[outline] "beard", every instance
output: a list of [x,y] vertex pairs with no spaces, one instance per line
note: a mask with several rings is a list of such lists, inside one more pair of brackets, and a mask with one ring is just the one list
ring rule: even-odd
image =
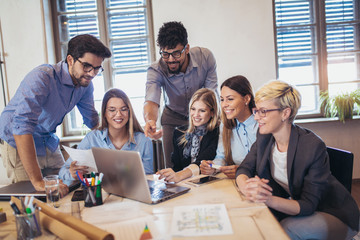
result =
[[83,75],[79,76],[81,77],[76,77],[75,75],[71,76],[73,77],[74,81],[73,81],[76,86],[79,87],[87,87],[90,83],[93,78],[94,77]]
[[[177,74],[180,73],[181,67],[182,69],[183,64],[182,64],[178,61],[175,61],[171,62],[167,62],[168,69],[169,73],[173,74]],[[174,70],[170,69],[169,64],[173,64],[171,63],[179,64],[179,67],[178,68]]]

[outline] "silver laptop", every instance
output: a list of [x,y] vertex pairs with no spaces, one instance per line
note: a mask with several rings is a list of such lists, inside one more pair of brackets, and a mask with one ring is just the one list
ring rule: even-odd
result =
[[[10,184],[4,187],[0,188],[0,201],[9,201],[11,198],[11,196],[19,197],[24,196],[30,196],[34,195],[37,198],[42,201],[46,201],[46,195],[45,191],[39,191],[35,190],[35,189],[30,181],[21,181],[16,183]],[[80,186],[80,181],[76,180],[74,181],[68,180],[70,181],[63,181],[63,183],[67,185],[69,188],[69,192],[70,192],[76,189]]]
[[189,191],[191,188],[179,186],[175,184],[169,184],[158,181],[147,180],[139,152],[133,151],[127,151],[115,150],[100,148],[92,148],[93,155],[99,172],[104,174],[102,186],[106,192],[150,204],[155,204],[183,194]]

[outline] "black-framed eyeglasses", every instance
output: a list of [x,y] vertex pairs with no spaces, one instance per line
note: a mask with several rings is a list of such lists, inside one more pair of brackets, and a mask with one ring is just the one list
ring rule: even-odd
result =
[[77,59],[74,60],[77,61],[75,60],[79,61],[83,66],[83,71],[86,72],[92,72],[90,71],[94,70],[95,74],[98,74],[104,71],[103,67],[101,66],[95,67],[90,64],[86,62],[82,62],[81,60]]
[[258,109],[257,108],[253,108],[252,111],[254,116],[255,115],[258,113],[260,117],[266,117],[267,112],[275,111],[279,111],[283,110],[281,108],[273,109],[266,109],[262,108]]
[[186,46],[180,51],[181,50],[174,51],[171,53],[164,51],[160,51],[160,55],[161,55],[163,59],[168,59],[172,54],[173,58],[180,58],[182,53],[184,52],[187,46]]

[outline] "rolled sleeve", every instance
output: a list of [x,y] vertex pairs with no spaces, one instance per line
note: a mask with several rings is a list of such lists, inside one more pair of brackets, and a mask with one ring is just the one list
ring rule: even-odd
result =
[[207,73],[204,87],[207,88],[215,90],[216,94],[218,95],[217,89],[218,85],[217,71],[216,70],[217,67],[215,58],[212,52],[211,51],[207,51],[210,53],[208,53],[206,62],[208,65],[208,71]]
[[146,92],[145,101],[151,101],[157,103],[159,106],[160,104],[161,88],[161,78],[162,78],[161,74],[152,67],[149,67],[147,73]]
[[184,169],[188,169],[192,172],[192,176],[190,177],[197,176],[200,174],[200,169],[198,165],[194,164],[190,164],[190,165],[184,168]]

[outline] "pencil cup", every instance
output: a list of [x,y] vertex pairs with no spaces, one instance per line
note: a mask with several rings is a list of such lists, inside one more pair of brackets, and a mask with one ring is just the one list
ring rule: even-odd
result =
[[95,186],[85,186],[84,189],[84,206],[87,207],[91,207],[101,205],[103,204],[102,197],[102,193],[101,184],[99,184]]
[[26,240],[35,238],[42,235],[42,234],[39,215],[39,210],[35,209],[34,213],[15,214],[16,227],[17,233],[17,239],[20,240]]

